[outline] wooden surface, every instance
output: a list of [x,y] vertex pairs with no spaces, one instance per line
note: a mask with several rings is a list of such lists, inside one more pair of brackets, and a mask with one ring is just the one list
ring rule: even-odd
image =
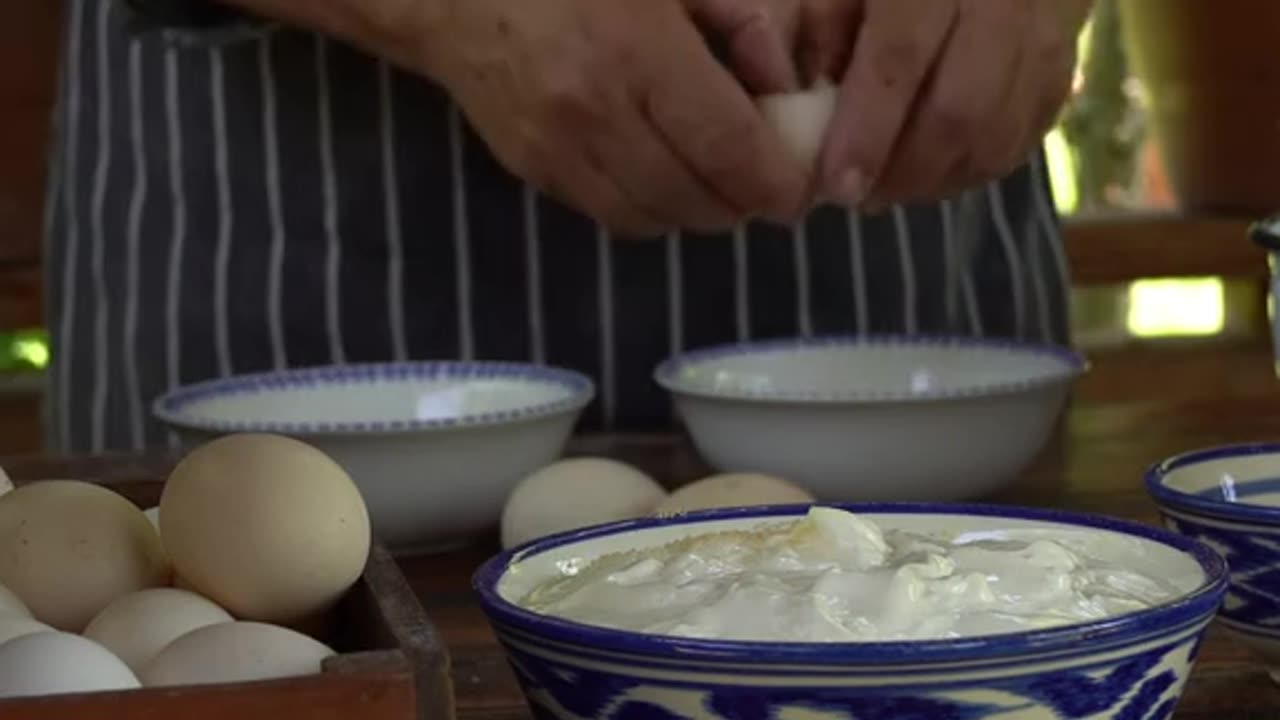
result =
[[[1061,428],[1035,467],[1021,481],[994,500],[1091,511],[1154,523],[1156,510],[1140,488],[1140,475],[1149,464],[1178,452],[1224,442],[1280,439],[1280,382],[1272,375],[1270,350],[1262,346],[1235,347],[1201,346],[1172,351],[1154,349],[1095,359],[1094,370],[1079,385]],[[449,646],[460,720],[526,720],[529,716],[515,682],[468,588],[471,571],[495,549],[484,545],[446,555],[401,561],[406,574]],[[1280,718],[1280,689],[1270,683],[1260,665],[1244,649],[1217,631],[1212,630],[1178,713],[1178,720],[1255,720]],[[573,452],[610,455],[635,463],[673,485],[698,477],[705,470],[684,442],[671,437],[598,437],[578,439]],[[169,458],[95,458],[60,461],[36,457],[9,459],[2,464],[17,476],[104,478],[149,480],[165,473],[171,462]]]

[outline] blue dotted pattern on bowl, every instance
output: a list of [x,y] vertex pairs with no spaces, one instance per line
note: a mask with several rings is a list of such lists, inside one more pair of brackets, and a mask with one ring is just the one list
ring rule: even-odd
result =
[[[1221,558],[1205,546],[1154,528],[1063,512],[982,506],[879,503],[840,506],[856,512],[960,514],[1066,523],[1120,532],[1163,543],[1193,555],[1207,574],[1205,586],[1185,598],[1161,607],[1100,622],[1030,633],[936,641],[844,644],[699,641],[596,628],[530,613],[500,599],[495,585],[511,563],[569,543],[654,526],[718,519],[795,516],[804,510],[794,507],[734,509],[618,523],[540,540],[494,558],[478,571],[473,583],[539,718],[685,718],[694,707],[698,716],[728,720],[754,720],[807,711],[860,720],[982,720],[1026,709],[1065,719],[1104,717],[1131,720],[1166,720],[1172,713],[1180,686],[1224,591],[1226,568]],[[1049,663],[1049,670],[1027,670],[1038,663]],[[978,691],[991,700],[973,700]],[[838,680],[872,679],[861,684]]]
[[[499,362],[455,362],[453,361],[361,364],[307,368],[243,375],[203,382],[180,388],[157,399],[153,405],[153,414],[162,421],[174,426],[216,433],[263,432],[286,434],[377,433],[451,429],[502,424],[581,410],[594,398],[594,385],[588,377],[574,371],[551,367]],[[199,416],[195,412],[203,402],[224,397],[341,386],[446,380],[462,381],[504,379],[557,387],[563,390],[563,396],[552,401],[497,411],[441,418],[374,421],[332,421],[280,422],[256,420],[219,420]]]
[[[862,335],[775,339],[723,345],[689,351],[665,360],[654,370],[654,379],[667,390],[675,393],[747,400],[795,402],[901,402],[967,398],[1012,393],[1064,382],[1076,377],[1088,370],[1088,362],[1081,354],[1062,346],[1013,340],[949,336]],[[766,390],[752,388],[714,389],[687,382],[681,378],[682,371],[697,365],[739,356],[808,349],[859,348],[937,348],[987,350],[1050,357],[1062,363],[1061,371],[1022,381],[983,384],[970,387],[912,393],[853,391],[827,392],[820,391],[806,392]]]

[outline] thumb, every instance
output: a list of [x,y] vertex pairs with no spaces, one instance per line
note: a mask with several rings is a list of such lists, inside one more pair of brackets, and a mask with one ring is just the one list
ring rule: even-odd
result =
[[718,44],[726,49],[731,70],[749,92],[756,95],[789,92],[797,88],[798,80],[790,48],[797,15],[797,8],[792,0],[686,0],[686,6],[695,23]]

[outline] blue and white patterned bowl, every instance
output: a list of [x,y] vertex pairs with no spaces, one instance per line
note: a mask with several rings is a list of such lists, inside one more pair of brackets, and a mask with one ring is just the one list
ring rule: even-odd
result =
[[1220,616],[1220,623],[1264,658],[1273,679],[1280,683],[1280,443],[1256,443],[1210,448],[1179,455],[1155,465],[1146,474],[1147,489],[1159,505],[1167,526],[1214,548],[1225,557],[1230,566],[1230,584]]
[[696,446],[708,462],[724,472],[764,472],[797,481],[824,501],[945,501],[983,498],[1016,478],[1045,444],[1062,409],[1072,381],[1087,369],[1085,359],[1068,349],[1040,344],[949,337],[914,337],[870,336],[768,341],[697,350],[671,359],[656,368],[655,380],[670,392]]
[[152,412],[192,445],[227,433],[252,432],[278,433],[301,439],[329,454],[349,472],[365,497],[376,533],[385,544],[401,552],[442,548],[472,539],[496,527],[505,498],[523,476],[557,459],[594,389],[590,379],[571,371],[520,364],[483,362],[419,362],[311,368],[239,376],[183,387],[158,399]]
[[1117,561],[1182,584],[1186,595],[1156,608],[1102,621],[1028,633],[930,641],[867,643],[775,643],[710,641],[657,636],[584,625],[526,611],[515,602],[536,583],[563,571],[561,563],[620,550],[660,545],[688,535],[793,519],[808,511],[803,507],[753,508],[699,512],[673,518],[623,522],[550,537],[493,558],[477,572],[473,585],[537,717],[579,720],[645,718],[880,720],[1168,720],[1179,697],[1203,634],[1225,592],[1226,568],[1222,558],[1204,545],[1159,529],[1094,517],[1043,510],[938,504],[868,504],[841,506],[887,526],[954,537],[965,532],[1047,537],[1070,543],[1105,541]]

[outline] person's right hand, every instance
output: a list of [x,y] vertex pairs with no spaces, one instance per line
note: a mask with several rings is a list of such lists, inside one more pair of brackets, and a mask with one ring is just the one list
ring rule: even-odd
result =
[[[500,161],[513,173],[624,234],[650,235],[677,228],[711,230],[727,228],[747,217],[795,218],[807,208],[811,174],[791,157],[756,108],[743,83],[717,61],[698,29],[708,24],[731,35],[768,44],[767,14],[741,10],[756,0],[650,0],[541,0],[535,4],[498,0],[441,0],[441,11],[432,14],[417,48],[424,70],[448,90]],[[757,81],[784,85],[775,52],[786,52],[779,41],[776,48],[762,46]]]

